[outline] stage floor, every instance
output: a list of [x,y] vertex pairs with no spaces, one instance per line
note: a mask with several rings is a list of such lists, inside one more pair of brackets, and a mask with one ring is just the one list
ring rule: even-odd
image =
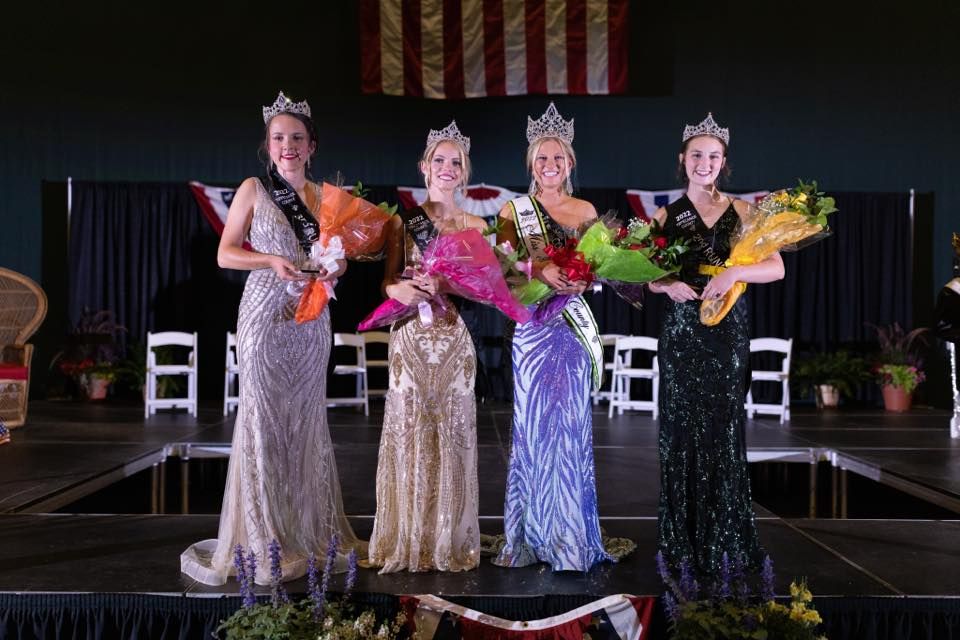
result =
[[[199,420],[185,414],[162,412],[144,422],[141,407],[51,402],[31,404],[29,426],[14,431],[11,445],[0,447],[0,592],[87,592],[172,594],[203,597],[237,593],[234,584],[214,589],[186,579],[179,572],[179,553],[192,542],[216,536],[218,516],[162,513],[175,497],[154,494],[152,514],[52,513],[79,499],[144,469],[162,477],[165,457],[221,455],[230,441],[233,417],[224,419],[214,407],[201,409]],[[947,412],[919,410],[899,415],[876,412],[796,413],[791,423],[782,426],[773,419],[749,420],[747,436],[751,459],[814,463],[824,460],[930,501],[946,515],[939,519],[781,518],[758,505],[761,539],[776,565],[779,593],[784,593],[791,578],[806,576],[816,596],[960,596],[960,441],[949,439]],[[662,589],[654,569],[658,480],[655,422],[646,414],[628,413],[608,420],[603,405],[594,414],[594,441],[601,523],[609,535],[627,537],[637,542],[637,550],[618,564],[602,565],[587,573],[552,573],[546,565],[507,570],[483,561],[477,570],[460,574],[429,573],[380,575],[362,570],[356,589],[366,592],[480,596],[537,596],[549,594],[659,594]],[[345,508],[358,535],[368,536],[372,526],[376,461],[382,415],[375,407],[368,419],[350,409],[330,409],[329,418],[341,479]],[[509,406],[478,406],[481,530],[492,535],[500,532],[510,428]],[[833,488],[833,511],[847,508],[846,494]],[[302,580],[289,585],[292,591],[306,590]]]

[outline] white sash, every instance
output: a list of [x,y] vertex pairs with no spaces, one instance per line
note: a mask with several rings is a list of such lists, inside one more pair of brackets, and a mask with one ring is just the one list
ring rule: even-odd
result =
[[[603,349],[599,334],[599,328],[589,306],[581,296],[571,296],[562,313],[564,317],[589,355],[591,362],[593,388],[598,391],[602,382],[603,370]],[[514,220],[520,242],[525,246],[528,254],[535,261],[550,260],[545,250],[547,235],[542,212],[535,200],[528,196],[520,196],[510,201],[514,216]]]

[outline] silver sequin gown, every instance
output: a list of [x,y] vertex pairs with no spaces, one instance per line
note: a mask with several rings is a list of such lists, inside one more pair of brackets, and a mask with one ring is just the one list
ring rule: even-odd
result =
[[[250,272],[240,304],[238,322],[238,351],[240,371],[240,395],[218,537],[191,545],[181,556],[181,571],[192,578],[208,585],[223,585],[232,573],[234,548],[238,544],[256,553],[258,564],[256,583],[268,584],[270,579],[267,547],[274,538],[281,544],[284,581],[304,576],[310,552],[322,558],[334,533],[339,536],[342,550],[361,546],[345,517],[335,459],[326,416],[326,375],[331,343],[329,308],[317,320],[298,325],[294,320],[297,299],[286,292],[286,286],[270,268]],[[258,252],[282,255],[297,264],[301,251],[291,226],[258,181],[254,213],[249,234],[250,245]]]

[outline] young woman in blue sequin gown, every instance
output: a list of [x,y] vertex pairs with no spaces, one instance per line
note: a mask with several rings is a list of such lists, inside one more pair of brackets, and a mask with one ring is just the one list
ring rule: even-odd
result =
[[[604,549],[599,524],[593,458],[591,404],[592,365],[590,355],[563,313],[565,305],[553,303],[553,312],[545,312],[547,303],[541,303],[532,320],[516,327],[513,339],[514,413],[504,516],[505,544],[493,563],[514,568],[544,561],[554,570],[586,571],[597,562],[611,559]],[[528,127],[528,166],[533,176],[532,195],[507,204],[501,212],[502,228],[497,241],[507,240],[529,252],[529,240],[562,246],[581,224],[597,217],[592,204],[569,195],[569,173],[574,164],[571,120],[568,139],[555,135],[532,138]],[[540,259],[533,251],[534,275],[552,287],[559,297],[581,301],[586,282],[570,282],[551,261]],[[532,233],[524,234],[521,218],[524,211],[530,215]]]
[[729,131],[718,127],[710,115],[702,124],[685,128],[679,162],[689,188],[684,196],[654,214],[671,240],[684,237],[690,247],[677,278],[650,284],[650,291],[668,295],[658,349],[661,379],[659,401],[660,416],[659,447],[660,464],[659,549],[673,566],[686,560],[699,576],[716,576],[724,553],[751,568],[758,568],[762,555],[753,509],[746,455],[744,402],[749,354],[749,325],[743,296],[720,323],[710,328],[699,321],[700,300],[722,297],[736,282],[763,283],[782,279],[785,270],[779,254],[755,265],[722,268],[731,248],[731,237],[748,211],[748,204],[719,194],[715,181],[725,169]]

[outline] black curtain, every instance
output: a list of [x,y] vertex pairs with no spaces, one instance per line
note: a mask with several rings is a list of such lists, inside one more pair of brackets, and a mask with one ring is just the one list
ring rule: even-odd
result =
[[[132,341],[143,343],[146,331],[179,330],[200,332],[201,362],[218,366],[201,365],[201,398],[218,398],[222,392],[221,362],[225,332],[234,329],[245,273],[217,268],[215,257],[218,238],[204,219],[186,184],[155,184],[74,182],[69,251],[69,313],[74,322],[83,307],[113,310]],[[872,342],[874,333],[866,323],[913,325],[912,234],[908,194],[836,193],[838,213],[831,217],[833,235],[798,252],[784,254],[787,275],[782,282],[750,286],[747,295],[753,336],[794,337],[795,353]],[[333,331],[350,332],[381,301],[382,262],[352,263],[337,288],[338,299],[331,303]],[[601,332],[657,336],[660,330],[663,296],[648,295],[642,310],[631,308],[606,288],[590,298]],[[481,359],[492,375],[504,376],[497,368],[504,324],[493,310],[481,309],[475,322]],[[600,214],[613,210],[622,218],[632,215],[624,189],[584,189],[580,195],[593,203]],[[396,203],[396,189],[391,186],[370,187],[369,200]],[[347,390],[351,380],[331,380],[331,395]],[[491,395],[509,397],[502,380]]]
[[216,263],[218,237],[205,220],[186,183],[129,183],[73,182],[70,218],[69,258],[69,316],[71,325],[76,322],[83,308],[113,310],[119,323],[128,329],[125,336],[128,346],[143,347],[148,331],[198,331],[201,398],[221,397],[225,333],[235,328],[236,312],[246,275],[242,272],[219,269]]

